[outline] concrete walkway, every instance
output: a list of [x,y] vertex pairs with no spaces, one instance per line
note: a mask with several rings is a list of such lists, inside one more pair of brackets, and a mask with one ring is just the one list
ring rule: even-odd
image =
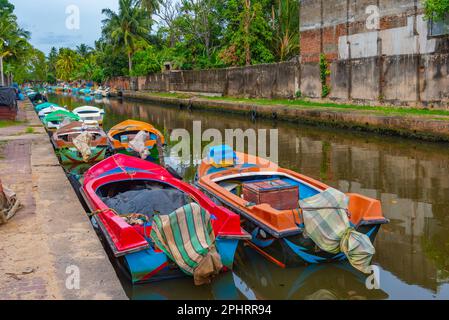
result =
[[[20,118],[25,122],[15,126],[0,129],[0,176],[3,184],[14,190],[24,207],[5,225],[0,225],[0,300],[17,299],[127,299],[115,272],[89,220],[58,161],[47,135],[30,103],[20,103]],[[79,270],[79,290],[76,276]]]

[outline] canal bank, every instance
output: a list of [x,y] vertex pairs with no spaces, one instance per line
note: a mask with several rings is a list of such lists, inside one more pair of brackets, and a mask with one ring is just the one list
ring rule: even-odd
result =
[[208,110],[218,112],[237,113],[246,115],[255,118],[261,118],[341,128],[362,131],[433,141],[449,141],[449,112],[445,111],[412,109],[393,107],[388,111],[389,107],[376,107],[323,104],[314,105],[308,102],[303,105],[297,104],[278,104],[275,99],[271,105],[268,100],[263,101],[247,99],[231,99],[190,95],[186,94],[162,94],[149,92],[128,90],[123,92],[123,97],[156,103],[173,105],[182,108]]
[[[48,137],[43,127],[29,102],[20,103],[20,121],[14,125],[0,129],[0,175],[3,183],[15,191],[23,207],[7,224],[0,226],[0,300],[13,299],[122,299],[127,298],[112,266],[74,191],[58,161]],[[79,287],[77,280],[79,273]]]
[[224,138],[227,129],[278,130],[279,165],[311,177],[347,193],[358,193],[381,200],[385,216],[392,222],[382,228],[376,240],[374,263],[380,268],[381,290],[370,290],[365,287],[366,277],[337,264],[302,267],[285,271],[257,254],[249,256],[245,247],[239,248],[233,273],[226,273],[210,286],[195,287],[191,278],[173,280],[133,287],[124,281],[124,287],[130,299],[218,299],[233,293],[232,299],[308,299],[328,290],[339,299],[447,299],[449,295],[449,267],[447,259],[449,224],[447,217],[449,186],[449,152],[446,144],[422,141],[319,126],[311,126],[283,121],[256,119],[235,114],[183,109],[171,106],[130,99],[111,99],[62,94],[58,95],[49,94],[50,102],[68,106],[72,109],[84,105],[94,105],[105,110],[104,131],[125,120],[134,119],[153,124],[159,130],[165,133],[168,144],[166,161],[188,182],[193,183],[197,169],[197,163],[194,159],[183,161],[178,154],[170,152],[178,140],[171,138],[174,129],[185,129],[192,137],[194,133],[194,123],[201,122],[202,133],[212,129],[219,130]]

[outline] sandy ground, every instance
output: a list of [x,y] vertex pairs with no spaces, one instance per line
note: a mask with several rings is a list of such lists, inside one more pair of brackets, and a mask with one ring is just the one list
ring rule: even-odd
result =
[[[0,226],[0,300],[19,299],[127,299],[110,263],[75,194],[60,167],[44,129],[29,104],[21,104],[20,120],[26,121],[17,126],[0,129],[0,176],[3,184],[16,192],[23,206],[7,224]],[[75,265],[80,271],[80,288],[66,287],[68,268]],[[26,134],[27,127],[33,127],[34,134]]]

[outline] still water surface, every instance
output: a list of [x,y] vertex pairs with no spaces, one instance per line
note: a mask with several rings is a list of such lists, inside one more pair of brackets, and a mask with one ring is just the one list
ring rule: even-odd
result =
[[[124,120],[133,119],[149,122],[166,134],[177,128],[184,128],[192,132],[193,121],[201,121],[202,129],[216,128],[222,132],[226,129],[270,129],[275,128],[279,130],[279,165],[288,168],[322,181],[345,192],[358,193],[381,200],[385,216],[391,220],[390,224],[382,227],[375,244],[376,250],[374,262],[380,269],[380,290],[368,290],[365,285],[366,277],[346,264],[321,265],[289,269],[280,269],[249,249],[242,246],[239,249],[234,272],[223,274],[211,286],[195,287],[189,278],[166,282],[133,287],[122,281],[130,298],[135,299],[449,299],[449,144],[435,144],[419,141],[278,122],[254,121],[241,116],[200,111],[190,111],[148,103],[113,99],[85,100],[85,98],[51,95],[50,101],[73,107],[84,105],[96,105],[104,108],[106,113],[104,126],[105,130]],[[193,179],[196,169],[194,164],[185,164],[176,168],[188,181]]]

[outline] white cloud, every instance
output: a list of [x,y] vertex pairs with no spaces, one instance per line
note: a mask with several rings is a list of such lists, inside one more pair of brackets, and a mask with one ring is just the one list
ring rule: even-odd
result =
[[[47,53],[50,51],[51,47],[74,47],[80,43],[84,43],[93,46],[95,40],[99,39],[101,32],[101,22],[104,18],[101,13],[103,8],[110,8],[117,11],[118,5],[118,0],[40,0],[36,1],[24,0],[9,0],[15,7],[15,13],[21,26],[32,33],[31,43],[39,49]],[[67,20],[66,7],[74,4],[80,8],[80,30],[69,30],[66,26],[66,18]]]

